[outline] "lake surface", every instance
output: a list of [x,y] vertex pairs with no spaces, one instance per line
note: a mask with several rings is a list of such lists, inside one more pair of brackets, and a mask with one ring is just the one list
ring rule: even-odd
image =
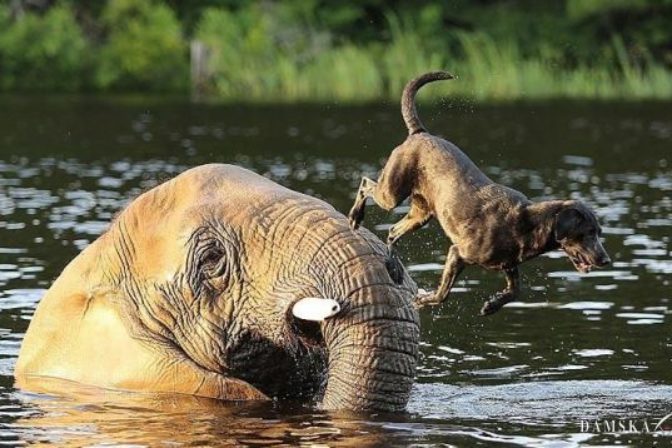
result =
[[[407,414],[362,416],[337,414],[279,404],[231,404],[185,398],[149,403],[125,396],[91,399],[85,402],[26,393],[13,389],[13,368],[20,344],[38,301],[69,260],[105,230],[111,218],[134,196],[190,167],[207,162],[235,163],[263,174],[284,185],[321,198],[347,213],[362,174],[375,176],[388,154],[406,136],[397,105],[363,106],[245,106],[192,104],[181,99],[33,97],[3,96],[0,101],[0,444],[8,446],[38,443],[62,446],[328,445],[333,446],[523,446],[544,447],[629,445],[672,447],[672,429],[651,434],[604,434],[593,423],[634,421],[639,430],[645,421],[653,428],[672,408],[672,103],[605,103],[557,102],[490,106],[459,102],[420,107],[426,126],[456,143],[493,179],[522,191],[533,199],[580,197],[595,208],[604,227],[605,244],[615,263],[608,268],[580,276],[561,253],[552,253],[523,265],[524,299],[485,319],[477,315],[483,300],[504,285],[501,275],[467,267],[448,304],[422,311],[422,358]],[[434,223],[399,242],[399,253],[419,286],[430,289],[437,285],[448,243]],[[389,226],[404,216],[404,205],[389,214],[370,205],[365,225],[384,237]]]

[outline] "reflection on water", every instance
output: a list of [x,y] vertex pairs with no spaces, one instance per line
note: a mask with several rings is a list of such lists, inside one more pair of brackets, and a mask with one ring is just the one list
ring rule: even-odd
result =
[[[472,105],[421,111],[428,126],[459,144],[493,179],[523,191],[534,199],[569,197],[583,199],[595,207],[604,226],[606,245],[615,263],[607,269],[578,275],[560,251],[523,265],[525,295],[492,317],[477,317],[482,300],[502,286],[504,280],[496,273],[467,268],[448,304],[423,313],[422,359],[408,414],[392,416],[351,416],[283,405],[233,404],[173,397],[153,398],[89,392],[84,399],[27,394],[13,389],[12,370],[21,340],[38,300],[67,262],[98,236],[130,198],[193,165],[215,161],[239,164],[264,174],[282,184],[325,199],[343,212],[348,209],[361,174],[374,176],[391,149],[405,137],[396,107],[246,107],[197,105],[157,100],[32,99],[7,97],[0,117],[0,444],[43,443],[55,445],[237,445],[327,444],[331,446],[385,446],[441,443],[478,445],[573,446],[580,444],[651,444],[653,436],[581,434],[580,419],[635,418],[655,420],[672,411],[671,275],[672,167],[668,166],[672,129],[668,104],[604,104],[562,103],[487,107]],[[430,289],[438,282],[448,242],[434,223],[401,241],[399,251],[419,286]],[[388,214],[371,206],[365,224],[381,235],[408,210],[403,206]]]
[[[425,384],[416,386],[407,414],[366,416],[331,413],[305,408],[249,403],[232,404],[185,396],[154,397],[120,394],[101,395],[100,391],[90,391],[85,395],[55,398],[16,392],[8,397],[12,403],[4,406],[4,412],[14,412],[16,420],[6,426],[0,438],[4,443],[51,444],[61,446],[105,446],[112,445],[135,446],[181,445],[200,446],[254,446],[321,445],[351,447],[404,446],[415,443],[437,443],[446,442],[474,444],[478,441],[542,447],[575,446],[578,442],[604,441],[604,437],[580,432],[580,420],[595,415],[607,415],[612,419],[650,420],[654,424],[664,416],[672,398],[672,386],[654,386],[639,382],[617,381],[558,381],[492,386]],[[618,443],[627,438],[613,435],[606,437]]]

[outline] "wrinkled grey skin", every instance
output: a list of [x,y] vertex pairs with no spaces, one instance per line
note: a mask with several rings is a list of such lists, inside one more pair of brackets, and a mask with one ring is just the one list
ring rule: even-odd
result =
[[[172,363],[189,362],[204,370],[246,381],[270,397],[320,401],[325,408],[364,411],[401,411],[408,401],[418,357],[419,318],[411,303],[418,289],[397,260],[388,258],[387,247],[369,231],[352,232],[345,217],[327,203],[285,188],[240,167],[214,164],[194,168],[137,198],[119,217],[109,230],[90,250],[100,250],[99,262],[107,268],[100,283],[115,290],[115,305],[132,337],[168,359],[157,364],[157,370]],[[333,298],[341,304],[341,312],[321,323],[310,323],[293,318],[290,309],[297,300],[307,297]]]
[[[417,288],[405,272],[400,284],[396,284],[385,265],[389,262],[387,248],[371,233],[358,234],[351,230],[345,217],[325,203],[274,184],[262,177],[233,166],[212,165],[195,169],[206,171],[204,190],[215,184],[219,187],[211,206],[200,209],[202,219],[189,239],[192,249],[185,263],[185,275],[162,286],[171,302],[177,304],[171,313],[178,327],[192,319],[177,319],[185,313],[209,328],[196,341],[190,328],[179,328],[172,332],[177,344],[199,363],[251,383],[269,396],[289,397],[324,393],[323,404],[326,408],[399,411],[405,407],[413,380],[419,341],[418,317],[411,304]],[[320,325],[297,322],[288,311],[294,301],[307,296],[333,298],[341,304],[342,312]],[[225,262],[217,261],[218,281],[205,288],[203,257],[217,257],[222,253]],[[220,302],[216,307],[184,307],[185,290],[207,303]],[[248,187],[257,183],[265,185],[259,192]],[[204,255],[216,248],[214,255]]]

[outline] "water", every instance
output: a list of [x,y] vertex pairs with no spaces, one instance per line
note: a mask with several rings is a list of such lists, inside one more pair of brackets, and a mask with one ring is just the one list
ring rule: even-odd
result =
[[[0,443],[11,446],[41,442],[61,446],[283,445],[378,446],[563,446],[593,445],[672,446],[672,434],[601,434],[582,432],[581,421],[628,420],[655,422],[672,411],[671,247],[672,209],[672,119],[669,103],[627,104],[566,102],[488,106],[454,102],[438,108],[420,107],[427,126],[461,146],[493,179],[521,190],[533,199],[579,197],[595,207],[605,230],[606,245],[615,263],[607,269],[580,276],[560,253],[552,253],[523,265],[524,299],[485,319],[477,316],[482,300],[505,284],[502,276],[474,268],[466,269],[448,304],[422,312],[422,358],[407,414],[366,416],[324,412],[281,404],[232,404],[181,397],[149,402],[134,395],[102,398],[93,394],[85,401],[25,393],[14,389],[12,373],[20,342],[39,299],[68,261],[100,234],[117,211],[139,193],[191,166],[214,161],[244,165],[289,187],[321,198],[347,212],[361,174],[375,176],[386,156],[405,136],[396,105],[356,107],[325,106],[223,106],[190,104],[178,99],[106,99],[1,97],[0,122]],[[428,290],[437,284],[448,243],[434,223],[401,241],[399,251],[417,283]],[[389,214],[370,206],[365,225],[384,236],[388,227],[403,216],[404,205]]]

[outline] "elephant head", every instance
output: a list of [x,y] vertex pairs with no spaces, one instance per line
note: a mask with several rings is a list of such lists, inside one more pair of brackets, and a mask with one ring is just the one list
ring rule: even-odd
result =
[[[352,232],[345,217],[324,202],[280,186],[263,177],[239,167],[213,164],[194,168],[139,196],[116,218],[109,229],[69,264],[41,301],[23,343],[16,370],[18,386],[35,390],[36,379],[50,377],[98,387],[147,392],[172,392],[225,399],[293,398],[319,401],[324,408],[395,411],[405,408],[412,385],[418,355],[419,319],[410,301],[418,289],[395,258],[390,258],[386,247],[369,231]],[[334,307],[315,322],[296,310],[311,298],[328,299]]]

